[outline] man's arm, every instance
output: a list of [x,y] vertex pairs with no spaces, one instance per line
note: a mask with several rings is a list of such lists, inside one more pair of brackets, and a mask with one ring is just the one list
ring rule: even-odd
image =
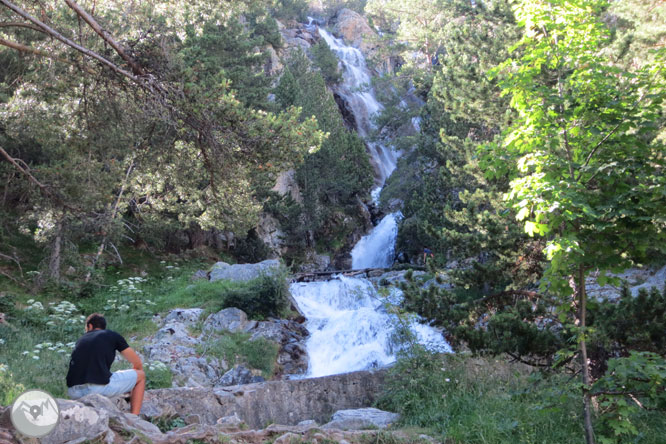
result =
[[130,347],[129,347],[120,352],[125,359],[132,364],[134,370],[143,370],[142,362],[140,358],[134,350]]

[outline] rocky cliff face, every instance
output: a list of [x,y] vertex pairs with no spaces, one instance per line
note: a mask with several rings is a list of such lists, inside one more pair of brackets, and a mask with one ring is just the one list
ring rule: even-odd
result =
[[333,26],[333,33],[338,36],[343,38],[347,43],[358,48],[367,55],[372,53],[378,46],[377,42],[378,38],[377,34],[369,25],[366,19],[358,13],[347,8],[343,8],[337,12],[335,16],[330,19],[329,24]]

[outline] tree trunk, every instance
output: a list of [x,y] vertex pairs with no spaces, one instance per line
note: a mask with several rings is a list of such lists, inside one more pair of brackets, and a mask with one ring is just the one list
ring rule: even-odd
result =
[[49,261],[48,276],[49,279],[58,283],[60,280],[61,256],[62,240],[62,233],[63,225],[62,221],[58,221],[56,228],[56,235],[53,242]]
[[585,337],[586,333],[586,299],[585,278],[584,267],[580,265],[578,271],[577,282],[579,327],[582,335],[580,341],[580,351],[582,371],[583,391],[583,397],[584,411],[583,409],[585,435],[587,444],[595,444],[594,432],[591,417],[591,400],[589,394],[589,388],[591,384],[590,372],[587,353],[586,341]]

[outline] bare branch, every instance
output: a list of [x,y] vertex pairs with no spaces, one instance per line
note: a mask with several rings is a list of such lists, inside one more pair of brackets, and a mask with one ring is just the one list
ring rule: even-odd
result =
[[107,59],[96,53],[76,43],[41,21],[7,0],[0,0],[0,4],[4,5],[26,20],[30,21],[50,36],[72,48],[96,60],[109,68],[115,72],[127,78],[140,85],[145,85],[138,77],[123,69]]
[[0,22],[0,28],[11,27],[22,27],[34,30],[40,32],[44,32],[42,29],[37,26],[26,23],[16,22]]
[[43,57],[49,58],[53,60],[71,65],[81,69],[88,73],[94,75],[99,74],[94,70],[86,66],[82,66],[75,64],[68,60],[57,57],[45,51],[38,50],[38,49],[27,46],[0,38],[0,45],[4,46],[23,52]]
[[95,19],[76,3],[71,0],[65,0],[65,3],[72,9],[106,42],[129,64],[136,75],[145,75],[145,72],[142,67],[138,65],[138,63],[128,56],[118,43],[113,39],[111,35],[102,28]]
[[50,191],[48,191],[47,187],[38,180],[26,169],[25,169],[12,157],[0,146],[0,153],[8,162],[14,166],[23,174],[27,176],[29,180],[40,188],[44,193],[50,194]]

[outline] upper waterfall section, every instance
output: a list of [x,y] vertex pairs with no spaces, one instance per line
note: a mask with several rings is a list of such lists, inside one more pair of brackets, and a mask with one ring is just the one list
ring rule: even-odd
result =
[[389,147],[379,143],[372,143],[367,141],[368,136],[374,131],[375,127],[372,118],[384,108],[377,100],[371,82],[371,75],[366,63],[365,55],[357,48],[346,44],[340,39],[335,37],[323,28],[318,27],[319,34],[326,42],[330,48],[337,56],[343,68],[343,82],[336,88],[336,92],[346,101],[353,114],[359,135],[366,141],[371,159],[375,172],[375,182],[377,187],[381,187],[396,167],[398,154]]

